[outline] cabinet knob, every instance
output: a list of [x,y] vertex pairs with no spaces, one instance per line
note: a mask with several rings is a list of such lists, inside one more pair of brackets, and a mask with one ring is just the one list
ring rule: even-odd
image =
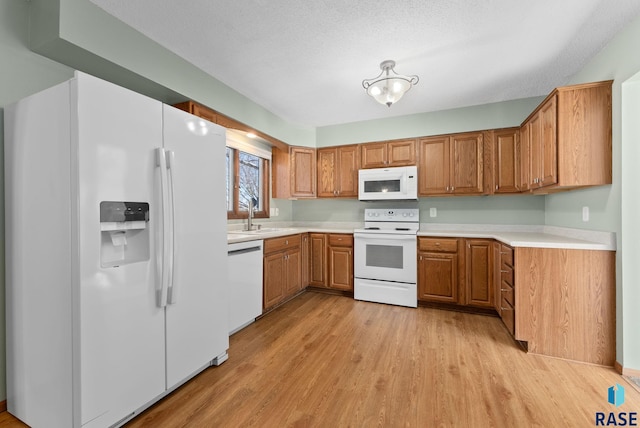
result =
[[289,240],[285,240],[285,245],[288,245],[289,242],[287,241]]

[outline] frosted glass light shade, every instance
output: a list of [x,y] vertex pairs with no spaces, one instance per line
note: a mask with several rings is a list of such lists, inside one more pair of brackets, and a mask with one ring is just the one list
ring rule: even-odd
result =
[[389,107],[396,102],[401,99],[404,94],[414,85],[418,83],[418,76],[405,76],[397,74],[394,70],[395,62],[389,60],[381,63],[380,67],[382,71],[380,75],[372,79],[366,79],[362,81],[363,86],[369,95],[373,97],[376,101]]

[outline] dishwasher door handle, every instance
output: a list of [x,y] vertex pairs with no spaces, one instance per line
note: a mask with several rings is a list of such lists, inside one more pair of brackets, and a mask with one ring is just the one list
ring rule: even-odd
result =
[[260,246],[253,246],[255,247],[251,247],[242,249],[228,251],[228,256],[232,256],[249,253],[258,251],[262,251],[262,247]]

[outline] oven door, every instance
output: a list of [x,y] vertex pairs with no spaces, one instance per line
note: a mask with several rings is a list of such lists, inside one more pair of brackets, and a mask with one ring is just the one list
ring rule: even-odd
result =
[[417,235],[412,235],[373,233],[354,233],[354,276],[358,278],[407,283],[417,283]]

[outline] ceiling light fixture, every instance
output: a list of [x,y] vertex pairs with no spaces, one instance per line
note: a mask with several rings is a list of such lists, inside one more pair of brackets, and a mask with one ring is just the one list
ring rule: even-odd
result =
[[382,71],[378,76],[372,79],[366,79],[361,83],[369,95],[373,97],[376,101],[389,107],[396,102],[414,85],[418,83],[419,79],[417,75],[407,76],[397,74],[394,69],[395,65],[395,61],[389,60],[381,62],[380,67]]

